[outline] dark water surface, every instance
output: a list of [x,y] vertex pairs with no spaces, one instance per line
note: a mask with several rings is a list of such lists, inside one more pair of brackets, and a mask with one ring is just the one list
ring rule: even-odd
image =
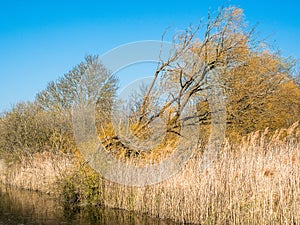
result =
[[160,225],[176,225],[173,222],[150,218],[146,216],[138,215],[134,213],[122,210],[116,210],[97,207],[87,207],[75,210],[73,209],[68,209],[61,204],[56,200],[47,195],[43,195],[43,194],[4,187],[0,185],[0,225],[34,225],[38,224],[53,225],[57,225],[62,224],[67,225],[72,224],[92,225],[96,224],[103,225]]

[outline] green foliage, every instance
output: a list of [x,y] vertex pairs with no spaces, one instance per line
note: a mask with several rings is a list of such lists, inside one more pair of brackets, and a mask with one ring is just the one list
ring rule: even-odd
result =
[[62,188],[61,194],[61,198],[65,203],[74,207],[85,205],[103,205],[103,194],[101,185],[102,181],[98,173],[92,170],[87,164],[83,163],[77,167],[78,169],[70,176],[64,179],[61,184]]

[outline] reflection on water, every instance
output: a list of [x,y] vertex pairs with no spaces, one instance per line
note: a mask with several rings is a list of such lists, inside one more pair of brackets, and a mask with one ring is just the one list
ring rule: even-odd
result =
[[26,224],[33,225],[37,224],[48,225],[55,225],[62,224],[67,225],[72,224],[93,225],[97,224],[102,225],[148,225],[173,225],[176,224],[169,221],[164,221],[143,216],[121,210],[115,210],[96,207],[88,207],[75,210],[68,209],[62,206],[59,202],[47,195],[43,195],[39,193],[20,190],[4,187],[0,185],[0,225],[17,225]]

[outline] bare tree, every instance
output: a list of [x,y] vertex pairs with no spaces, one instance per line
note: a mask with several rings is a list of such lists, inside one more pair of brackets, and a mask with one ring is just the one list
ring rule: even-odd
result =
[[41,106],[44,109],[59,112],[63,112],[68,111],[72,108],[73,104],[84,100],[81,98],[87,98],[84,99],[102,106],[102,111],[109,110],[117,88],[117,79],[101,63],[98,56],[92,56],[90,55],[85,57],[85,61],[79,64],[61,78],[54,82],[50,82],[45,90],[36,95],[37,104]]

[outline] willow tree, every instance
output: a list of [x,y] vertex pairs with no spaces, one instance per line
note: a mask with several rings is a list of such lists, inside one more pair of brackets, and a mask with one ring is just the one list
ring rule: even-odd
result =
[[228,124],[229,131],[235,133],[242,135],[258,130],[262,130],[268,127],[272,130],[291,126],[295,121],[300,119],[299,113],[300,101],[300,90],[291,76],[291,71],[292,65],[284,60],[276,54],[264,51],[260,52],[252,52],[248,57],[244,64],[238,66],[227,73],[225,77],[227,84],[227,100]]
[[[166,61],[161,61],[153,76],[153,80],[148,90],[145,94],[138,110],[137,117],[138,127],[144,127],[149,124],[156,118],[168,112],[172,112],[168,119],[176,124],[189,101],[194,97],[201,96],[205,90],[214,88],[208,81],[211,77],[211,73],[216,71],[221,74],[227,69],[235,67],[246,59],[246,55],[250,53],[245,44],[249,42],[252,32],[246,30],[243,23],[242,10],[234,7],[221,9],[215,18],[208,16],[208,20],[205,26],[200,25],[194,29],[190,28],[183,33],[175,36],[174,41],[177,47],[173,54]],[[160,105],[160,110],[158,110],[150,116],[149,110],[154,97],[155,84],[159,84],[171,96],[164,104]],[[198,39],[199,30],[204,27],[205,28],[203,38]]]
[[[292,70],[294,66],[293,60],[281,57],[277,52],[273,52],[260,42],[256,40],[253,32],[248,33],[244,33],[245,25],[243,13],[241,9],[234,9],[226,17],[231,18],[231,29],[226,24],[223,30],[225,35],[222,37],[223,47],[227,43],[237,43],[224,54],[219,54],[218,41],[207,46],[203,46],[203,41],[195,45],[193,51],[197,53],[203,52],[203,48],[207,47],[210,51],[206,51],[202,59],[213,59],[214,64],[221,61],[221,71],[220,82],[224,87],[224,92],[226,96],[227,124],[227,132],[230,137],[239,136],[258,130],[262,130],[268,127],[272,130],[290,126],[295,122],[300,119],[299,111],[300,103],[300,90],[296,80],[292,75]],[[205,125],[210,124],[210,110],[207,101],[198,102],[199,120],[205,132]]]
[[[289,125],[299,119],[300,91],[297,84],[291,76],[292,63],[265,48],[260,48],[261,42],[256,40],[254,30],[247,27],[242,9],[234,7],[220,9],[216,16],[208,15],[207,21],[194,29],[190,28],[173,38],[177,48],[167,60],[161,60],[154,74],[152,82],[139,103],[135,108],[132,118],[132,132],[139,136],[148,133],[148,126],[157,118],[168,119],[168,132],[179,133],[181,121],[190,119],[181,117],[188,103],[196,104],[198,111],[197,117],[203,132],[210,133],[206,128],[210,126],[213,112],[210,108],[208,99],[216,84],[221,88],[226,102],[227,116],[226,120],[229,133],[242,135],[268,126],[274,129]],[[157,99],[162,95],[166,95],[165,101],[157,105]],[[211,82],[212,73],[218,73],[216,82]]]
[[[150,135],[149,130],[155,120],[159,118],[165,121],[167,125],[167,135],[164,144],[175,143],[180,134],[183,123],[187,124],[188,122],[196,117],[200,119],[199,113],[185,114],[189,109],[191,104],[195,106],[209,98],[215,90],[219,91],[218,95],[222,99],[225,89],[225,84],[222,77],[225,72],[236,67],[245,62],[250,52],[248,45],[251,41],[253,31],[246,28],[243,18],[243,13],[241,9],[233,7],[223,8],[213,18],[209,13],[207,21],[194,28],[190,27],[183,32],[175,35],[173,40],[174,48],[167,59],[160,58],[157,68],[154,72],[153,78],[148,88],[144,93],[142,99],[133,103],[135,109],[130,117],[130,129],[127,133],[132,133],[140,139],[146,139]],[[212,118],[216,110],[211,110],[206,115],[202,115],[201,120]],[[119,142],[119,136],[115,135],[111,140],[115,142]]]

